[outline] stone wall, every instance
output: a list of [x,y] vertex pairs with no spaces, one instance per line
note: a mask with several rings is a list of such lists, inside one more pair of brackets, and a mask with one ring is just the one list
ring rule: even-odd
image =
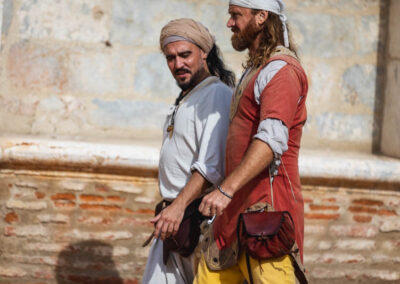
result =
[[[158,197],[156,179],[59,172],[49,172],[0,170],[0,284],[37,283],[66,283],[65,278],[74,283],[100,283],[101,278],[107,281],[102,283],[138,283],[142,275],[149,248],[144,249],[140,246],[152,231],[152,226],[148,221],[153,214],[152,209]],[[400,261],[400,194],[381,190],[370,190],[327,187],[303,186],[305,205],[305,263],[311,283],[396,283],[400,281],[399,265]]]
[[[227,18],[227,0],[180,0],[160,1],[138,0],[75,0],[71,1],[41,0],[0,0],[1,17],[0,90],[0,132],[5,133],[83,140],[122,139],[160,139],[160,129],[165,115],[178,91],[159,50],[157,41],[161,27],[171,19],[179,17],[193,17],[203,22],[215,35],[229,65],[239,76],[244,55],[234,52],[230,45],[230,31],[225,26]],[[303,64],[309,76],[310,88],[308,103],[309,117],[303,141],[304,146],[311,147],[342,149],[370,152],[373,140],[375,99],[382,94],[376,87],[377,52],[380,22],[380,0],[321,0],[317,1],[287,0],[287,13]]]

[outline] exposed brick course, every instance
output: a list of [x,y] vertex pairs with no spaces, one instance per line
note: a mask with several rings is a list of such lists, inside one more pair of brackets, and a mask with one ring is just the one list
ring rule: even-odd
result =
[[[111,283],[118,280],[122,283],[140,283],[149,248],[141,248],[141,244],[155,228],[149,221],[154,215],[154,206],[159,199],[156,179],[140,179],[139,183],[133,178],[125,177],[126,181],[114,181],[112,176],[101,179],[95,175],[91,178],[85,177],[84,182],[78,177],[65,176],[35,177],[19,175],[18,184],[14,175],[0,173],[0,186],[21,195],[21,199],[16,199],[15,195],[0,195],[0,205],[3,209],[3,215],[0,221],[0,243],[5,244],[0,255],[0,283],[46,283],[55,283],[61,279],[73,279],[80,281],[105,279]],[[311,201],[305,205],[305,249],[304,260],[311,283],[351,283],[355,282],[368,283],[395,283],[399,277],[397,270],[400,260],[398,253],[400,246],[399,218],[398,213],[400,196],[376,191],[354,191],[342,189],[332,198],[332,188],[304,187],[303,196]],[[139,194],[131,188],[148,188]],[[29,179],[29,186],[22,186],[24,178]],[[35,192],[45,195],[39,200]]]

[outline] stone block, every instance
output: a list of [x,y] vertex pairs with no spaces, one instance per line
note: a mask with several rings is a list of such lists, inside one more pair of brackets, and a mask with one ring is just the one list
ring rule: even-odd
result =
[[58,253],[65,249],[68,245],[69,244],[55,243],[29,243],[25,245],[25,249],[29,251],[36,251],[53,252]]
[[78,41],[88,43],[95,43],[107,41],[109,32],[108,27],[110,16],[107,7],[107,2],[103,0],[83,0],[61,1],[45,0],[41,1],[31,0],[23,0],[19,9],[18,15],[20,39],[52,39],[64,41]]
[[349,9],[353,11],[362,10],[373,7],[378,8],[379,6],[379,0],[351,0],[353,1],[345,0],[303,0],[298,2],[299,7],[314,8],[325,8],[336,9],[340,11],[343,11],[344,9],[349,10]]
[[6,207],[12,209],[32,210],[41,210],[47,208],[47,203],[44,201],[28,201],[14,200],[10,200],[6,202]]
[[318,245],[318,249],[321,250],[328,250],[332,248],[332,242],[328,241],[320,241]]
[[375,240],[359,239],[340,239],[335,243],[334,247],[339,249],[346,250],[375,250],[376,248],[376,244]]
[[110,40],[114,42],[126,45],[143,46],[159,46],[159,38],[160,32],[163,26],[173,19],[184,17],[192,18],[196,18],[196,5],[191,1],[176,0],[174,1],[158,1],[138,0],[134,1],[128,0],[114,0],[112,10],[112,19]]
[[330,113],[326,113],[315,115],[316,124],[319,135],[319,138],[334,140],[348,141],[355,142],[366,143],[370,143],[372,138],[372,115],[355,115],[343,113]]
[[68,224],[70,220],[70,217],[66,215],[60,214],[42,214],[37,216],[38,220],[42,223],[53,223],[64,224]]
[[363,16],[361,19],[361,29],[358,36],[359,40],[360,52],[363,54],[374,52],[377,52],[378,48],[379,32],[379,16],[377,15],[373,15],[369,16]]
[[377,73],[376,66],[368,64],[362,64],[364,65],[357,64],[347,69],[344,73],[342,77],[343,97],[344,102],[353,105],[363,104],[373,111],[375,102],[375,86]]
[[329,231],[332,236],[341,237],[361,237],[370,238],[375,237],[378,233],[378,228],[374,226],[370,225],[332,225],[329,229]]
[[63,180],[65,181],[61,181],[60,184],[61,187],[67,190],[76,191],[82,191],[85,189],[86,185],[86,183],[84,182],[72,180]]
[[324,263],[364,263],[365,259],[362,255],[358,254],[337,253],[336,253],[326,253],[322,255],[321,260]]
[[34,119],[32,123],[32,132],[36,134],[40,133],[51,134],[58,134],[69,135],[79,133],[79,130],[87,127],[86,120],[85,106],[79,97],[69,96],[65,95],[61,96],[56,96],[48,96],[40,100],[36,106]]
[[365,272],[365,276],[364,277],[368,279],[376,279],[382,281],[396,281],[400,280],[400,274],[398,271],[382,270],[372,269]]
[[328,58],[347,56],[353,55],[356,50],[355,45],[355,40],[357,36],[356,21],[354,17],[346,16],[337,16],[321,13],[317,14],[293,13],[291,12],[289,16],[289,24],[292,28],[292,33],[295,37],[295,42],[300,48],[301,54],[317,57]]
[[316,235],[322,235],[326,233],[327,231],[327,227],[325,225],[313,224],[306,224],[304,230],[307,235],[311,234]]
[[110,127],[118,127],[142,129],[146,129],[150,128],[155,129],[161,129],[170,106],[169,104],[146,101],[130,101],[121,99],[113,101],[107,101],[99,99],[94,99],[92,103],[98,107],[91,112],[91,118],[92,124],[107,128]]
[[138,58],[136,66],[135,79],[134,83],[135,91],[143,96],[150,98],[173,98],[177,97],[180,91],[179,87],[176,84],[175,80],[172,75],[168,68],[166,60],[163,54],[161,52],[157,53],[153,53],[144,55]]
[[134,75],[134,56],[133,51],[115,48],[111,49],[105,49],[88,50],[84,51],[72,52],[69,59],[68,72],[68,83],[66,87],[69,91],[76,93],[97,95],[131,93],[132,91]]
[[0,276],[5,277],[22,277],[26,275],[27,274],[26,271],[22,270],[21,268],[15,267],[7,267],[1,266],[0,269]]
[[7,236],[28,237],[48,237],[49,233],[48,229],[40,225],[25,225],[27,226],[13,227],[6,227],[5,230],[5,235]]
[[384,219],[380,227],[380,231],[385,233],[396,232],[400,232],[400,218],[398,217],[392,217]]
[[313,66],[308,65],[308,69],[313,68],[309,77],[310,83],[310,89],[309,96],[308,100],[310,100],[319,104],[324,101],[326,102],[331,100],[332,98],[331,96],[336,84],[335,80],[333,80],[335,70],[331,65],[323,63],[318,63]]
[[321,255],[317,253],[306,253],[304,256],[304,263],[306,264],[319,263],[320,261]]
[[8,32],[14,15],[13,10],[14,6],[13,4],[13,0],[5,0],[1,2],[3,2],[2,13],[2,22],[0,23],[1,29],[1,33],[4,35],[8,35]]
[[81,216],[80,218],[79,216],[78,222],[85,225],[108,225],[114,222],[112,218],[96,216]]
[[25,42],[21,42],[11,46],[8,56],[8,61],[7,65],[8,71],[8,75],[12,84],[16,87],[21,87],[31,90],[40,90],[44,88],[48,88],[53,91],[60,91],[65,83],[66,79],[66,72],[64,66],[65,58],[66,54],[61,51],[55,51],[43,46],[31,45]]
[[232,33],[230,29],[225,26],[229,18],[227,2],[222,5],[217,5],[214,3],[201,3],[199,7],[200,13],[199,21],[205,25],[216,38],[216,44],[220,47],[222,51],[230,52],[233,51],[230,38],[231,38]]
[[112,190],[119,192],[124,192],[134,194],[139,194],[143,192],[143,189],[140,188],[130,183],[123,184],[125,183],[121,183],[119,184],[112,184],[111,186]]

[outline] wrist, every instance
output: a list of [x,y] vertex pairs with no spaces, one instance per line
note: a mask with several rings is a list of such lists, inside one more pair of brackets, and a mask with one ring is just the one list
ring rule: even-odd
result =
[[218,185],[217,188],[218,191],[225,196],[230,199],[233,199],[233,194],[226,190],[224,189],[226,188],[221,186],[223,185]]
[[232,196],[234,196],[234,194],[235,194],[237,190],[233,183],[228,179],[226,180],[220,185],[223,190],[228,194]]
[[185,202],[181,197],[180,199],[179,197],[175,199],[171,205],[174,205],[175,208],[184,209],[188,206],[187,202]]

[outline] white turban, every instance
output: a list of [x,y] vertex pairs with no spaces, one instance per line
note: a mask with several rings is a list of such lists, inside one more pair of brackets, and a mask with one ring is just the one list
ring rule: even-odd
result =
[[230,0],[230,5],[233,5],[252,9],[263,10],[272,12],[278,15],[279,16],[283,26],[284,34],[284,43],[285,47],[289,47],[289,43],[287,27],[286,25],[287,19],[286,15],[282,14],[285,8],[285,3],[281,0]]

